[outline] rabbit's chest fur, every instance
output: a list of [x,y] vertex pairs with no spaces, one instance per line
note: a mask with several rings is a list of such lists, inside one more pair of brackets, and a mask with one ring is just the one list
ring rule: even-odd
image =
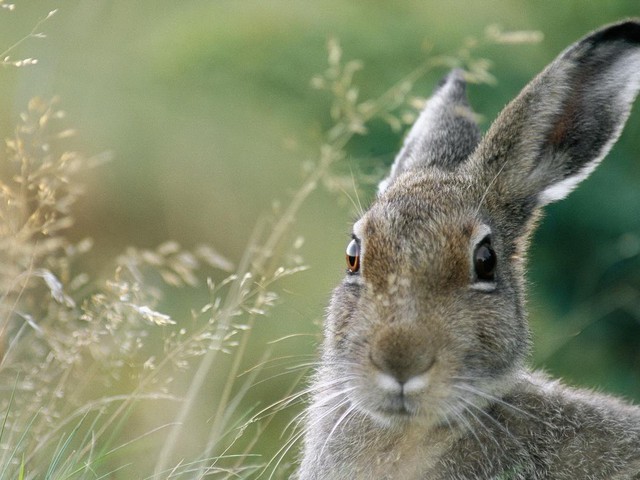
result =
[[571,389],[538,373],[521,373],[521,378],[515,385],[514,390],[476,416],[473,433],[467,433],[442,457],[434,471],[423,478],[447,478],[551,479],[564,480],[575,479],[636,478],[640,473],[640,411],[635,407],[610,396],[596,394],[590,391]]

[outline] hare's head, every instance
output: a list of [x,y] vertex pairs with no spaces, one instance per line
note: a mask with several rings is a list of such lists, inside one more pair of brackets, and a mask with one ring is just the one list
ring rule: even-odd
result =
[[502,113],[482,140],[467,102],[462,72],[453,71],[436,91],[409,134],[388,178],[381,183],[376,201],[353,226],[353,239],[347,247],[348,275],[334,293],[329,310],[323,360],[341,386],[353,409],[389,426],[414,421],[436,424],[452,421],[462,411],[483,403],[508,388],[527,357],[529,339],[524,300],[524,259],[528,240],[541,206],[564,197],[596,167],[618,137],[640,85],[640,23],[628,22],[604,28],[571,46],[530,83]]

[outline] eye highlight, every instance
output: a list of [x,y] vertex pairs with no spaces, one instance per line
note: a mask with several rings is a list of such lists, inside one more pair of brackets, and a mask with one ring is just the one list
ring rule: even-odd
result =
[[474,254],[474,266],[477,279],[481,281],[494,281],[495,275],[495,270],[497,262],[497,257],[495,252],[491,245],[491,238],[487,235],[476,247]]
[[347,269],[348,273],[354,274],[358,272],[360,267],[360,246],[357,240],[354,237],[348,245],[346,249],[346,257]]

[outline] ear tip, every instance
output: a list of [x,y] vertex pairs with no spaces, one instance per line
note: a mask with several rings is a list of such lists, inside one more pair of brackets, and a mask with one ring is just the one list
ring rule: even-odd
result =
[[595,32],[592,37],[592,41],[598,42],[622,41],[634,44],[640,44],[640,18],[633,18],[609,25]]
[[460,68],[454,68],[448,73],[444,76],[441,79],[438,83],[437,88],[438,89],[442,87],[451,82],[456,83],[461,83],[463,86],[466,85],[466,82],[464,74],[464,70]]
[[433,93],[434,95],[446,89],[450,89],[454,99],[461,100],[466,99],[466,82],[464,72],[464,70],[460,68],[453,69],[439,81]]

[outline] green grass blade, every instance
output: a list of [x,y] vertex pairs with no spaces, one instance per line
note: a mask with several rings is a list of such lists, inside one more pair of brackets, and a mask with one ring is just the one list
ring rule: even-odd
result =
[[8,418],[12,407],[15,396],[15,394],[17,387],[18,379],[19,375],[17,375],[16,378],[11,394],[8,407],[3,420],[2,426],[0,429],[0,443],[2,440]]
[[25,469],[24,456],[23,454],[22,459],[20,469],[18,477],[18,480],[24,480]]
[[8,460],[5,464],[3,468],[2,472],[0,472],[0,479],[4,479],[8,468],[11,464],[11,460],[15,457],[22,444],[36,419],[39,415],[41,411],[38,411],[29,422],[26,426],[25,430],[22,434],[19,440],[15,446]]
[[[72,440],[74,439],[87,416],[88,413],[84,415],[64,441],[61,446],[57,447],[55,453],[51,463],[45,476],[45,480],[53,479],[58,477],[54,476],[63,457],[63,456],[68,449],[70,445]],[[70,460],[71,456],[70,454],[62,464],[62,466]]]

